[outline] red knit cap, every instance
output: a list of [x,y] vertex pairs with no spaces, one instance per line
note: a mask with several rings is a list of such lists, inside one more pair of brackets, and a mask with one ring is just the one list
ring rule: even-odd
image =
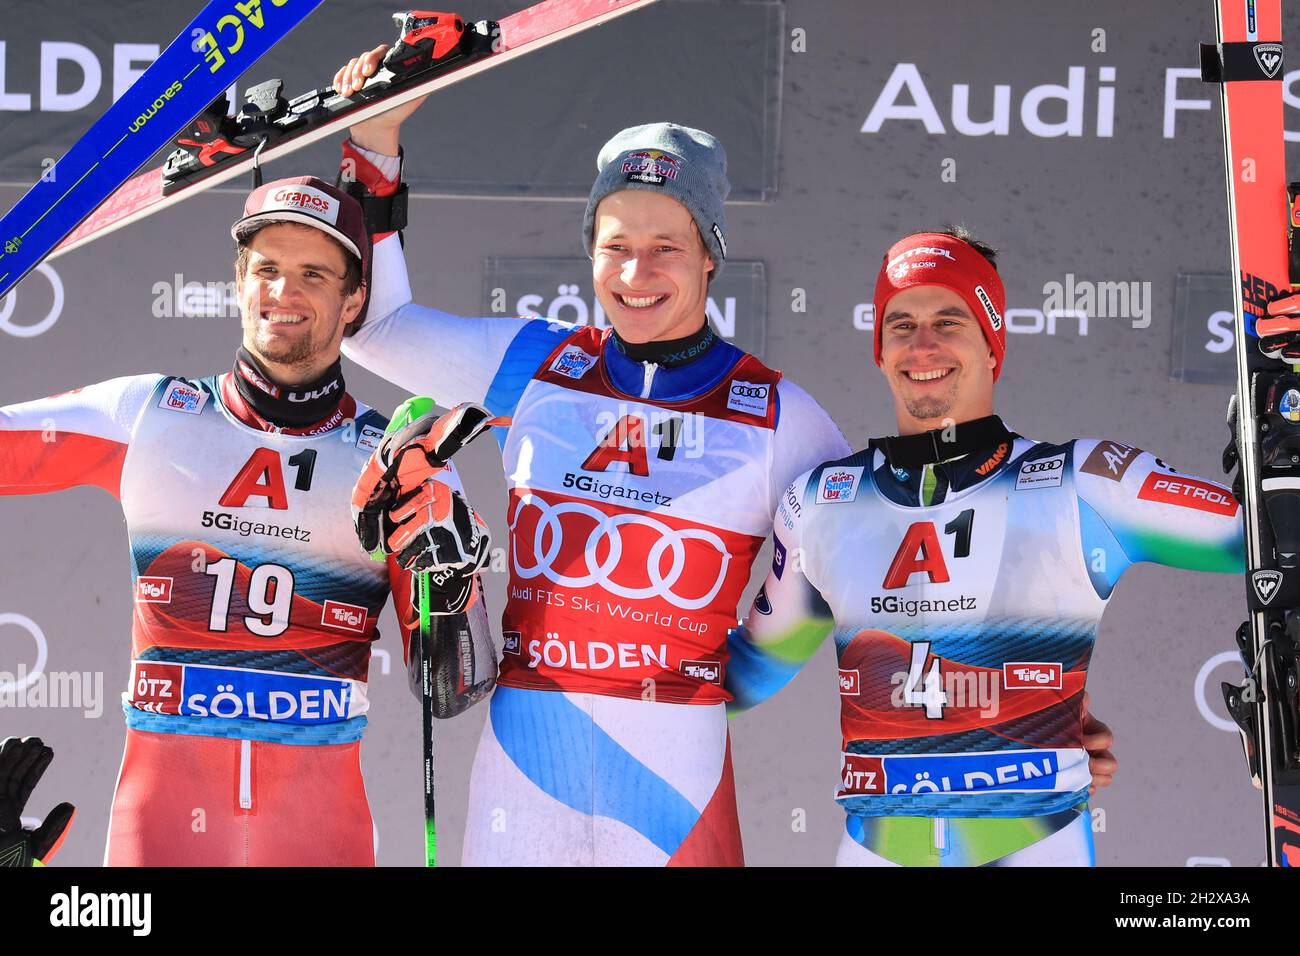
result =
[[940,233],[918,233],[906,237],[891,247],[884,257],[875,285],[874,359],[877,365],[881,365],[882,337],[886,306],[892,297],[903,290],[918,286],[937,286],[946,288],[961,296],[979,322],[995,358],[994,381],[999,376],[1005,351],[1004,288],[998,273],[984,256],[964,240]]

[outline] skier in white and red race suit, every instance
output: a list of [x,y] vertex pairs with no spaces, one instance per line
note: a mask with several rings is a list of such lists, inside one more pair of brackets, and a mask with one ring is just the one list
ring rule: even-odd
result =
[[1154,455],[1119,441],[1081,438],[1053,444],[1016,435],[994,412],[994,390],[1006,348],[1004,292],[992,248],[958,228],[908,236],[888,250],[875,283],[875,358],[892,391],[899,433],[801,473],[783,493],[774,523],[774,562],[734,650],[728,683],[738,708],[751,706],[781,689],[827,634],[833,634],[839,663],[842,737],[839,801],[847,816],[837,862],[849,866],[1091,865],[1094,859],[1085,681],[1101,616],[1122,573],[1138,561],[1237,575],[1243,570],[1241,510],[1228,487],[1178,472]]
[[[849,450],[839,429],[806,390],[720,337],[706,320],[707,288],[727,260],[726,159],[721,143],[705,131],[656,122],[620,131],[601,149],[582,227],[596,296],[612,328],[577,326],[543,319],[457,316],[413,303],[401,245],[395,237],[376,243],[370,317],[343,345],[345,355],[390,381],[445,405],[478,401],[513,424],[499,434],[509,491],[510,573],[502,665],[472,773],[464,861],[468,865],[737,865],[743,863],[726,714],[727,637],[781,493],[796,474]],[[355,127],[344,149],[344,168],[376,194],[393,194],[400,186],[398,131],[419,100]],[[344,96],[374,73],[386,47],[381,46],[343,66],[333,84]]]
[[[128,730],[104,854],[108,865],[374,865],[372,820],[360,770],[359,745],[366,724],[368,667],[379,615],[392,590],[408,653],[414,619],[409,575],[394,558],[374,562],[358,543],[348,503],[358,476],[380,448],[388,420],[347,393],[338,354],[345,327],[363,313],[371,245],[363,209],[355,198],[318,179],[302,177],[269,183],[252,192],[232,233],[238,244],[236,283],[244,337],[231,370],[204,378],[151,374],[122,377],[0,409],[0,496],[48,493],[85,485],[101,488],[120,500],[130,541],[133,612],[129,687],[121,697]],[[465,659],[457,699],[442,701],[444,717],[486,694],[496,670],[482,601],[466,611],[478,645]],[[419,490],[431,503],[387,535],[432,533],[435,497],[445,515],[475,522],[450,468]],[[471,576],[486,554],[485,549],[454,570]]]

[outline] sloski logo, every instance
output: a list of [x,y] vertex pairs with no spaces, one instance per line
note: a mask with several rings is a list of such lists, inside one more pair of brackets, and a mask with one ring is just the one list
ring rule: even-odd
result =
[[1280,571],[1269,569],[1254,571],[1250,579],[1259,599],[1263,604],[1268,605],[1278,592],[1282,579],[1282,575]]
[[575,346],[568,347],[555,359],[550,367],[551,371],[575,379],[579,379],[596,363],[596,358]]
[[1253,54],[1258,65],[1268,79],[1273,79],[1280,71],[1283,61],[1282,45],[1278,43],[1259,43],[1254,46]]

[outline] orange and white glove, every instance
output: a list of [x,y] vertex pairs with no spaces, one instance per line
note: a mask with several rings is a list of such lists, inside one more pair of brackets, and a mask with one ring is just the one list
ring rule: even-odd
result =
[[401,567],[412,572],[429,572],[432,591],[445,594],[449,606],[437,608],[440,614],[462,611],[472,594],[472,576],[487,560],[491,539],[485,522],[473,511],[462,493],[450,487],[443,478],[452,455],[495,422],[481,405],[463,404],[443,416],[425,415],[383,438],[354,487],[351,506],[356,531],[362,547],[372,554],[393,555]]

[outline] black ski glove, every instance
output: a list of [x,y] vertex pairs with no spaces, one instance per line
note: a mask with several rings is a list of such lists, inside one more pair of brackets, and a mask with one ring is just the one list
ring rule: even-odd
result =
[[21,815],[29,797],[53,758],[53,751],[38,737],[9,737],[0,742],[0,866],[21,867],[45,864],[59,849],[75,814],[75,809],[70,803],[62,803],[53,808],[35,830],[22,829]]

